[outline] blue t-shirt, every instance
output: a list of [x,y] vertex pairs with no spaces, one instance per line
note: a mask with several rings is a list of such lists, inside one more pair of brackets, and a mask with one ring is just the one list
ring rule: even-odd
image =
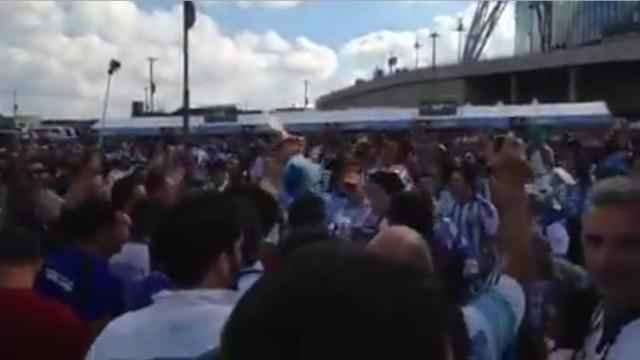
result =
[[44,295],[69,306],[83,321],[89,322],[101,320],[119,315],[124,310],[124,305],[122,285],[119,279],[111,273],[107,262],[95,255],[69,247],[49,254],[45,257],[43,266],[35,281],[35,290]]

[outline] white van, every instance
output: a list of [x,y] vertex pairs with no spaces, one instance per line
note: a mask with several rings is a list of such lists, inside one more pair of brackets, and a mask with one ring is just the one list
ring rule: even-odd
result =
[[30,129],[30,132],[35,135],[36,139],[40,140],[61,141],[69,141],[74,140],[78,137],[75,129],[69,127],[59,126],[43,126]]

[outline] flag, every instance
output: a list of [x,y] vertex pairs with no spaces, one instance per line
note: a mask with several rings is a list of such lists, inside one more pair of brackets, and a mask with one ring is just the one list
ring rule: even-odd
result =
[[151,82],[150,86],[150,90],[151,94],[155,94],[156,92],[156,86],[155,82]]
[[121,67],[121,63],[117,60],[115,59],[111,59],[109,63],[108,74],[111,75],[117,71]]
[[189,30],[194,24],[196,20],[196,15],[195,6],[193,2],[194,1],[184,1],[184,26],[186,30]]

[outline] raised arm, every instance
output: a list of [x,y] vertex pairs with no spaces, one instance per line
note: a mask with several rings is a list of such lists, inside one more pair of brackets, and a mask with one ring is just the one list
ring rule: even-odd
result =
[[526,160],[525,147],[521,140],[512,135],[504,137],[504,143],[499,151],[491,155],[492,177],[491,186],[492,198],[498,210],[500,218],[497,235],[498,246],[503,266],[502,272],[513,277],[521,282],[525,282],[531,276],[532,264],[531,247],[532,225],[528,199],[524,187],[531,177],[531,171]]

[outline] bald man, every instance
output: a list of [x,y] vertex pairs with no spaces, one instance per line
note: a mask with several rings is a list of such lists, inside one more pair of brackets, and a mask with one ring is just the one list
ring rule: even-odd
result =
[[395,261],[410,265],[430,273],[434,271],[433,261],[430,251],[421,235],[414,230],[406,226],[389,226],[380,231],[372,241],[367,245],[367,251],[373,254]]

